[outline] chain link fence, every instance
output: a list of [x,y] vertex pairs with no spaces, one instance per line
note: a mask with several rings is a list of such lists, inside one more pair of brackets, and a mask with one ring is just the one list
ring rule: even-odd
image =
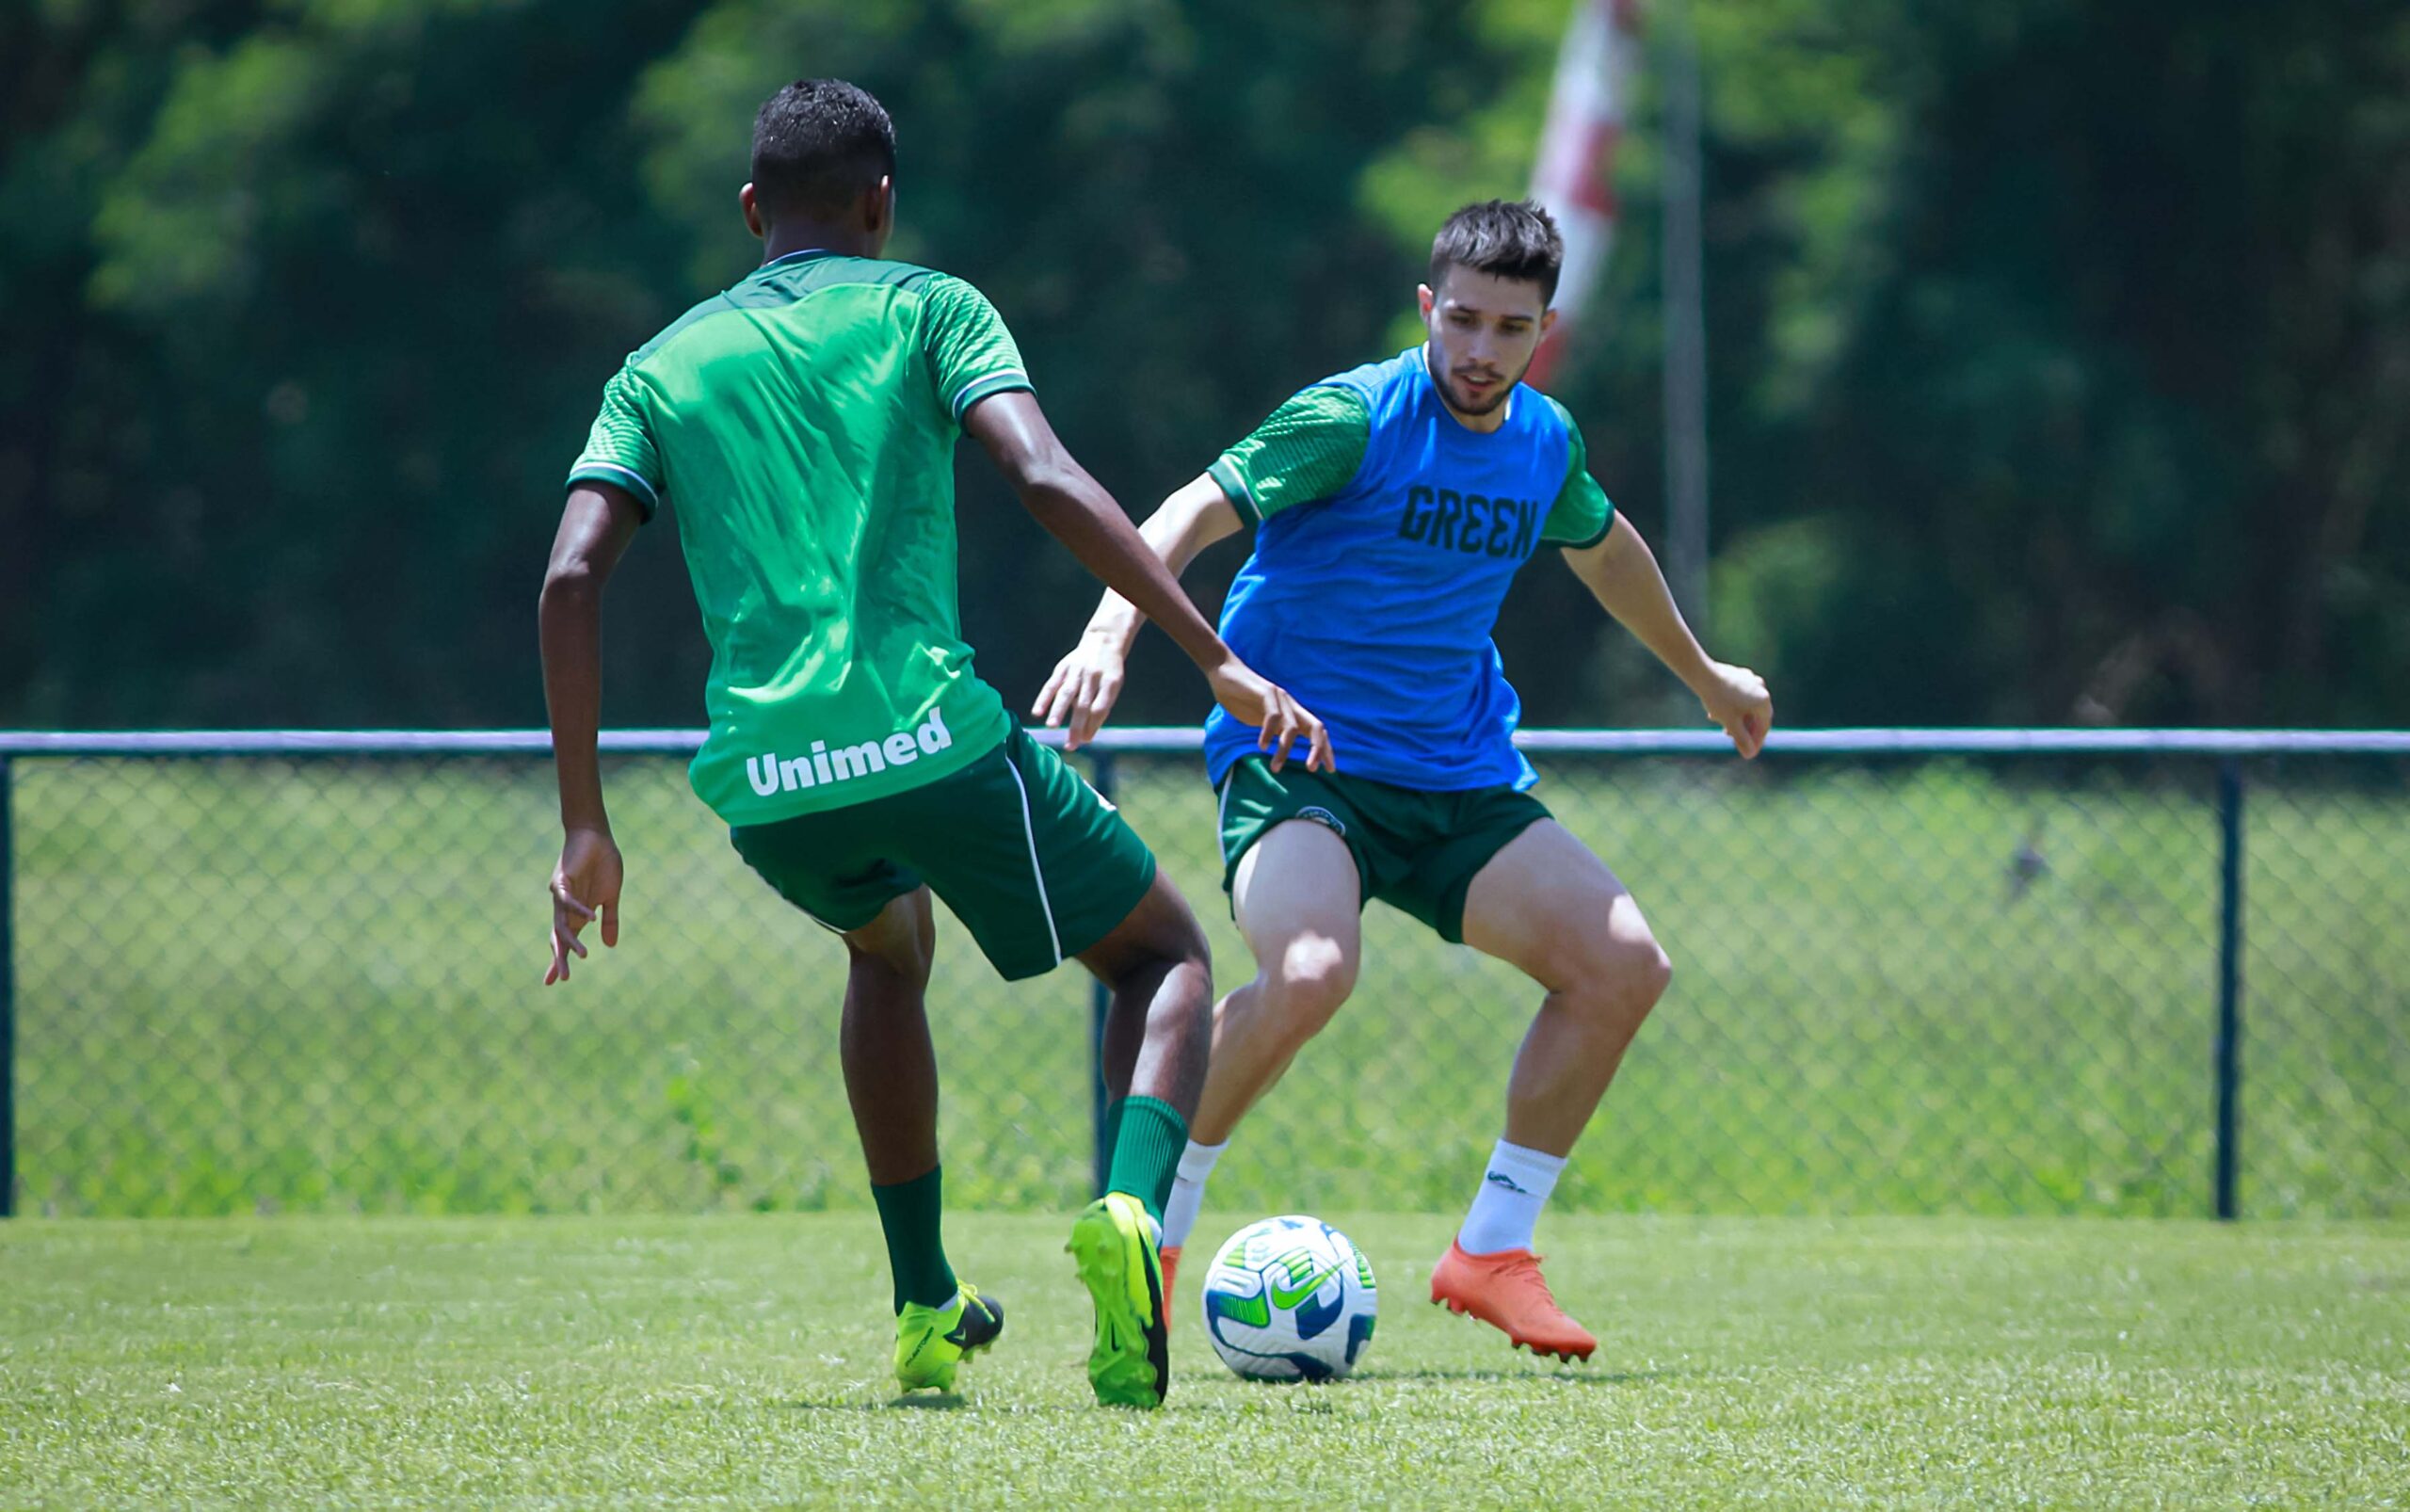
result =
[[[2207,1214],[2221,1198],[2240,1215],[2402,1216],[2410,1201],[2410,737],[1897,732],[1792,734],[1746,765],[1685,734],[1534,732],[1542,797],[1630,884],[1677,963],[1675,987],[1643,1034],[1558,1189],[1558,1206],[1599,1212]],[[11,890],[0,1025],[13,1028],[14,1209],[64,1215],[319,1212],[524,1212],[867,1206],[836,1057],[839,948],[748,874],[684,784],[678,734],[619,735],[605,779],[629,866],[621,945],[542,990],[554,796],[540,736],[16,738],[0,750],[0,844]],[[1374,907],[1357,996],[1243,1128],[1213,1188],[1219,1210],[1454,1209],[1501,1124],[1505,1074],[1538,993],[1513,972]],[[1086,1194],[1094,1153],[1091,993],[1076,968],[1007,988],[944,917],[931,1007],[944,1076],[948,1193],[963,1206],[1063,1209]],[[1188,732],[1123,732],[1099,775],[1209,923],[1224,988],[1251,971],[1219,890],[1213,806]]]

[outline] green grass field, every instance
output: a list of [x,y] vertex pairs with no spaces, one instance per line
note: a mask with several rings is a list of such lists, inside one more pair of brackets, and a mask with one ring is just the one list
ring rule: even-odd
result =
[[[624,945],[561,989],[540,990],[545,878],[556,839],[548,770],[532,762],[19,762],[16,774],[18,1074],[24,1207],[59,1214],[839,1210],[866,1202],[834,1059],[838,951],[743,869],[670,761],[615,762],[610,787],[630,865]],[[1584,1211],[2201,1214],[2209,1203],[2218,848],[2207,771],[1877,764],[1551,761],[1540,792],[1630,882],[1678,962],[1676,981],[1558,1191],[1560,1207]],[[2391,767],[2357,788],[2303,786],[2349,773],[2301,765],[2256,773],[2249,816],[2243,1206],[2254,1216],[2410,1215],[2410,798]],[[1374,907],[1359,994],[1251,1122],[1217,1177],[1217,1192],[1245,1206],[1440,1211],[1456,1205],[1498,1127],[1502,1082],[1534,998],[1519,977]],[[1075,970],[1007,989],[947,922],[932,1004],[945,1071],[949,1191],[970,1208],[1059,1210],[1088,1182],[1086,984]],[[1224,983],[1250,970],[1220,899],[1210,795],[1186,759],[1123,760],[1122,804],[1209,920]]]
[[[1542,1366],[1420,1299],[1448,1217],[1342,1215],[1380,1269],[1385,1311],[1358,1377],[1324,1387],[1246,1385],[1226,1375],[1181,1315],[1172,1403],[1153,1416],[1094,1407],[1082,1375],[1085,1298],[1069,1278],[1058,1216],[968,1215],[954,1226],[956,1261],[1009,1303],[1008,1334],[954,1398],[893,1399],[881,1251],[870,1219],[842,1214],[614,1218],[25,1222],[0,1227],[0,1505],[118,1505],[1160,1504],[2148,1507],[2401,1505],[2410,1494],[2410,1228],[2041,1219],[1711,1219],[1552,1215],[1542,1230],[1560,1295],[1607,1339],[1590,1367]],[[1216,1238],[1244,1214],[1208,1215]]]

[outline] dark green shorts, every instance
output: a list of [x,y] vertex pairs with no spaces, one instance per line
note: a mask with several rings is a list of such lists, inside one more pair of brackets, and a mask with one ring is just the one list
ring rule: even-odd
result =
[[957,915],[998,972],[1009,981],[1034,976],[1093,946],[1125,920],[1153,885],[1156,861],[1120,814],[1052,749],[1032,741],[1017,724],[1000,746],[959,771],[903,793],[764,825],[734,828],[731,841],[744,860],[791,903],[833,931],[849,931],[870,924],[891,901],[925,884]]
[[1249,756],[1230,767],[1219,794],[1220,839],[1225,860],[1224,891],[1231,891],[1240,861],[1250,847],[1276,825],[1294,818],[1322,824],[1344,841],[1359,872],[1359,903],[1377,898],[1425,923],[1450,942],[1461,943],[1465,901],[1473,877],[1488,861],[1531,825],[1551,817],[1546,806],[1529,794],[1504,785],[1459,791],[1420,791],[1346,775],[1310,772],[1294,760],[1275,775],[1261,757]]

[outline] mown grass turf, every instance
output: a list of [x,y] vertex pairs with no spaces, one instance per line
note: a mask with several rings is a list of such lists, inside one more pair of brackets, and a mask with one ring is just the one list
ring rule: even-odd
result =
[[[1183,1308],[1170,1406],[1152,1417],[1091,1406],[1081,1369],[1087,1318],[1052,1215],[956,1218],[956,1260],[1011,1309],[1001,1346],[969,1369],[960,1398],[894,1399],[877,1232],[860,1215],[20,1223],[0,1227],[0,1505],[260,1504],[986,1504],[2307,1506],[2398,1504],[2410,1490],[2410,1229],[2031,1219],[1715,1220],[1551,1215],[1543,1231],[1558,1292],[1607,1342],[1590,1367],[1541,1366],[1422,1300],[1429,1263],[1451,1231],[1447,1216],[1342,1216],[1380,1270],[1383,1321],[1358,1378],[1322,1388],[1246,1385],[1222,1372]],[[1199,1239],[1217,1238],[1245,1214],[1212,1214]]]
[[[19,762],[15,775],[20,1167],[25,1210],[77,1216],[283,1212],[547,1212],[859,1207],[867,1203],[834,1056],[842,952],[747,872],[669,760],[615,761],[609,786],[629,864],[623,948],[583,964],[567,989],[538,989],[556,824],[551,775],[540,762]],[[1560,1209],[1772,1213],[2206,1213],[2210,1167],[2219,850],[2210,770],[1891,761],[1859,767],[1774,756],[1761,762],[1547,760],[1540,793],[1629,882],[1677,962],[1676,980],[1557,1191]],[[2399,948],[2410,898],[2410,765],[2255,767],[2246,891],[2242,1201],[2253,1215],[2410,1215],[2410,956]],[[1500,1127],[1504,1077],[1537,995],[1518,974],[1374,906],[1357,997],[1248,1122],[1216,1182],[1252,1206],[1443,1208],[1463,1201]],[[946,918],[931,1004],[944,1071],[949,1187],[968,1207],[1055,1209],[1089,1187],[1087,981],[1075,968],[1006,988]],[[1122,806],[1207,920],[1223,985],[1252,973],[1220,896],[1212,794],[1189,759],[1122,762]]]

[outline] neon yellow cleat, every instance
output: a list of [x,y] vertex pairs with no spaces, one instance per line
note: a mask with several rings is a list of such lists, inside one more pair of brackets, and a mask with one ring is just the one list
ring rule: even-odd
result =
[[895,1374],[906,1391],[927,1388],[953,1391],[959,1364],[996,1342],[1004,1323],[1001,1301],[982,1296],[974,1286],[962,1282],[952,1304],[942,1310],[908,1302],[897,1318]]
[[1099,1403],[1151,1408],[1159,1407],[1167,1391],[1169,1374],[1164,1284],[1155,1226],[1137,1198],[1116,1191],[1091,1204],[1076,1221],[1067,1250],[1075,1257],[1078,1275],[1095,1301],[1095,1338],[1087,1369]]

